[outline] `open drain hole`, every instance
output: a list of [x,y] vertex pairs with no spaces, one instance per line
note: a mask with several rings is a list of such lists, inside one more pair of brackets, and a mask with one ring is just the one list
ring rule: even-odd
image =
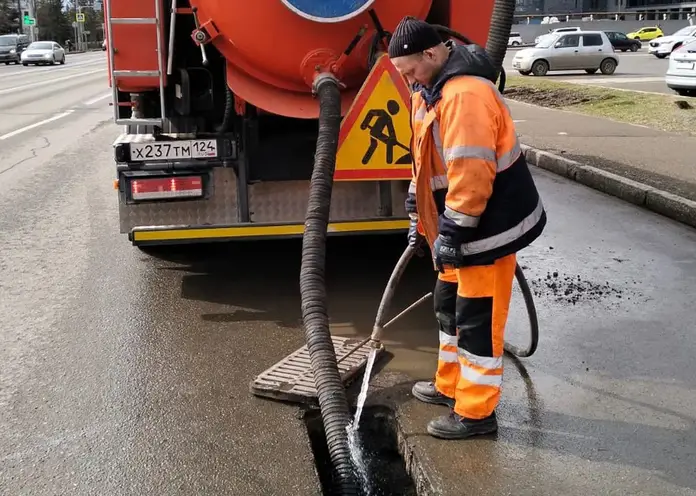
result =
[[[363,496],[417,496],[416,486],[407,472],[405,463],[399,451],[396,422],[393,412],[386,407],[366,406],[362,412],[359,431],[359,441],[362,450],[361,457],[365,464],[369,487],[363,488]],[[337,494],[329,452],[320,411],[311,410],[306,413],[304,418],[324,496],[328,496]]]

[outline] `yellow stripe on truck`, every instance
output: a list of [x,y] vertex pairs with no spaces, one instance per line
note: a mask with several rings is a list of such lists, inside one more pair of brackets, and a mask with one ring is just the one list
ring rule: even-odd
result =
[[[251,225],[227,227],[168,229],[159,229],[133,230],[132,236],[133,242],[146,241],[161,241],[224,238],[255,237],[301,235],[304,231],[304,224],[293,224],[291,225],[271,225],[255,226]],[[382,220],[378,221],[342,222],[328,224],[328,233],[341,233],[375,231],[382,231],[407,229],[409,225],[409,220]]]

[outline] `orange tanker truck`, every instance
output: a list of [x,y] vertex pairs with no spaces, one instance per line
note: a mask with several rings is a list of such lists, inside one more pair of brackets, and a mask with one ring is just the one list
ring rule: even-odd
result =
[[405,15],[412,15],[452,29],[485,46],[488,39],[494,0],[104,0],[109,78],[113,93],[114,120],[124,130],[114,143],[121,231],[136,245],[143,245],[251,238],[302,236],[318,133],[319,103],[316,90],[317,77],[335,77],[340,87],[340,134],[337,146],[329,234],[381,233],[406,230],[409,223],[403,206],[411,174],[409,104],[409,90],[384,55],[388,35]]

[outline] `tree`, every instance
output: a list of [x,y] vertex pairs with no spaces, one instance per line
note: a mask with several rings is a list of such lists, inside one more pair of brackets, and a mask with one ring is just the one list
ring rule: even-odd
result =
[[0,0],[0,35],[12,33],[17,33],[20,25],[18,24],[19,18],[19,13],[16,7],[17,3],[13,0]]
[[68,39],[72,39],[72,28],[70,23],[63,11],[62,0],[38,0],[36,11],[36,22],[39,27],[39,32],[38,39],[43,40],[50,40],[63,43]]

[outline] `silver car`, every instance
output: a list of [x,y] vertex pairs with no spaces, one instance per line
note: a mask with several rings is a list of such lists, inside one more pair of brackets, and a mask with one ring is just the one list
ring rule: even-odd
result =
[[619,63],[619,59],[607,35],[601,31],[583,31],[574,33],[560,33],[541,42],[534,47],[521,50],[515,55],[512,64],[513,68],[523,75],[533,74],[537,76],[544,76],[549,71],[585,70],[589,74],[593,74],[599,70],[604,74],[609,75],[614,73]]
[[30,44],[21,54],[21,61],[24,66],[28,66],[30,64],[49,64],[53,65],[58,62],[61,64],[65,64],[65,51],[58,43],[51,41],[38,41]]

